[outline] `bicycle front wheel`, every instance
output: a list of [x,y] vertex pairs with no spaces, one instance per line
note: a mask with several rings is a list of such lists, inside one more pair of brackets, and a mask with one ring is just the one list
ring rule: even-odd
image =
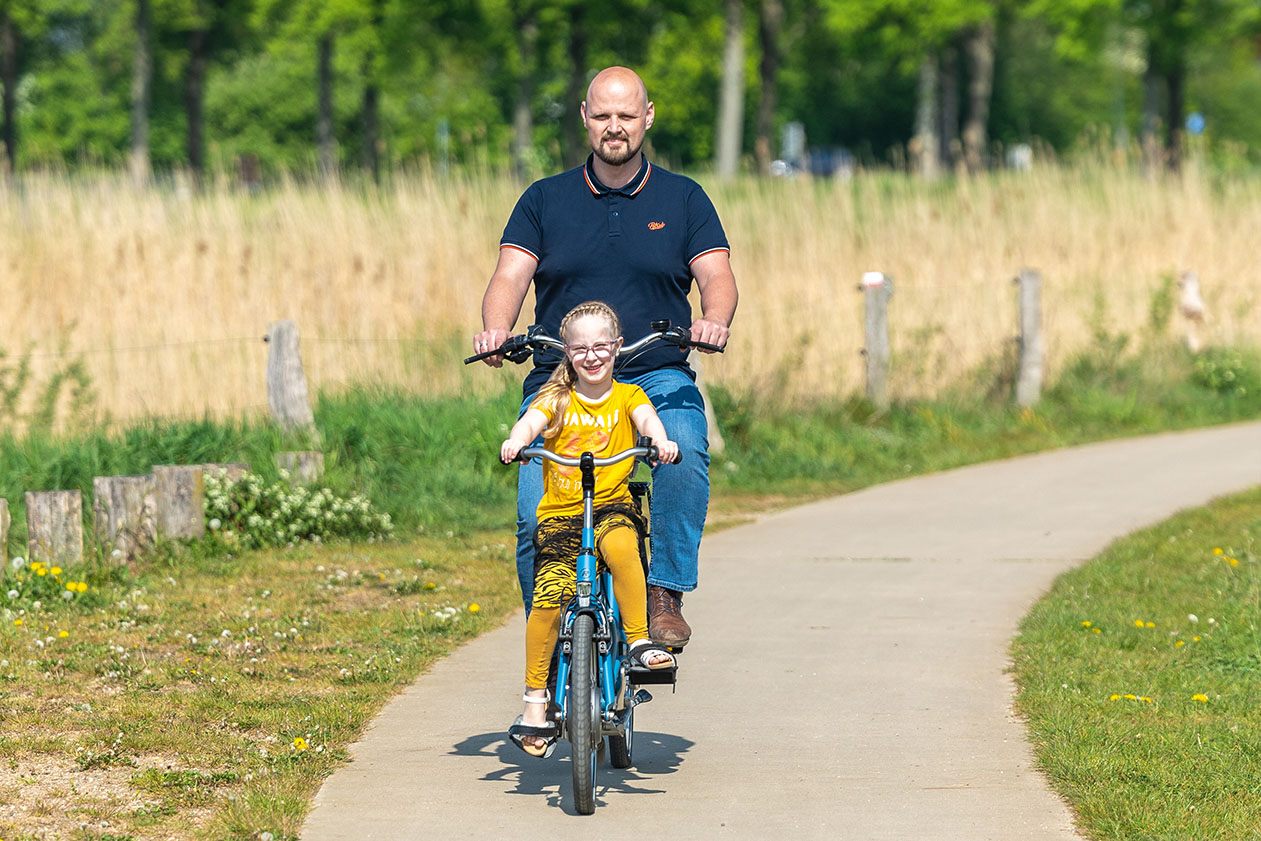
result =
[[576,811],[581,814],[593,814],[595,809],[595,782],[597,763],[597,749],[601,739],[601,727],[599,715],[599,688],[597,682],[597,652],[594,638],[595,628],[593,617],[588,614],[582,614],[576,618],[573,625],[572,648],[572,664],[570,672],[568,729],[571,745],[571,756],[574,798]]

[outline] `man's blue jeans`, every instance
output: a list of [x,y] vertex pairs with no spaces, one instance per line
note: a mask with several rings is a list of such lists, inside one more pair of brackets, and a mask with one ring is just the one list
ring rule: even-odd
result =
[[[693,380],[681,370],[670,368],[650,372],[638,377],[618,380],[640,386],[654,405],[670,438],[679,445],[683,462],[673,465],[660,465],[654,468],[651,505],[651,562],[647,583],[678,591],[691,591],[696,588],[698,577],[698,553],[709,500],[707,424],[701,394]],[[536,459],[520,467],[518,487],[517,530],[517,568],[525,608],[530,609],[534,577],[534,555],[533,536],[537,522],[536,511],[543,492],[541,460]],[[528,407],[532,394],[522,404],[521,413]]]

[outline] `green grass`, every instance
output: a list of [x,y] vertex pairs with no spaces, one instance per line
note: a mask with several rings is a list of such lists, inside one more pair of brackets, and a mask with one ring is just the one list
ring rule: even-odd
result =
[[1254,839],[1261,836],[1261,488],[1182,515],[1113,544],[1104,554],[1062,577],[1023,621],[1012,650],[1020,711],[1027,719],[1038,758],[1055,788],[1072,803],[1083,829],[1093,839]]

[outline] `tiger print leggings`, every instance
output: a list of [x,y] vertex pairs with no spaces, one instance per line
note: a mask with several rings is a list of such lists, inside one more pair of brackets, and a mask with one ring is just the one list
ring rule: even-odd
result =
[[[573,518],[548,518],[540,523],[536,535],[536,560],[534,594],[531,611],[527,619],[525,684],[528,689],[546,688],[551,655],[557,640],[562,611],[574,595],[576,587],[576,561],[581,534],[581,517],[577,518],[577,543],[573,538]],[[597,554],[602,565],[612,572],[614,593],[621,612],[624,631],[629,644],[647,637],[646,581],[639,549],[636,512],[620,510],[622,506],[598,512],[595,525]]]

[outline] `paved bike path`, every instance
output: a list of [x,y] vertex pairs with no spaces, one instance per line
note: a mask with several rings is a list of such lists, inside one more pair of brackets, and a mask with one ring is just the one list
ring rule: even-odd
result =
[[1113,539],[1219,495],[1261,484],[1261,422],[1079,447],[896,482],[796,508],[706,538],[702,554],[702,588],[685,601],[696,634],[681,662],[678,692],[661,691],[637,711],[636,766],[623,772],[600,765],[596,816],[576,817],[570,801],[568,748],[563,743],[549,761],[532,760],[505,742],[503,731],[519,710],[523,623],[520,616],[457,651],[393,700],[351,749],[353,761],[325,781],[302,833],[303,841],[589,835],[603,839],[824,838],[828,839],[1077,839],[1070,812],[1035,770],[1022,725],[1012,715],[1007,649],[1019,620],[1059,573],[1097,553]]

